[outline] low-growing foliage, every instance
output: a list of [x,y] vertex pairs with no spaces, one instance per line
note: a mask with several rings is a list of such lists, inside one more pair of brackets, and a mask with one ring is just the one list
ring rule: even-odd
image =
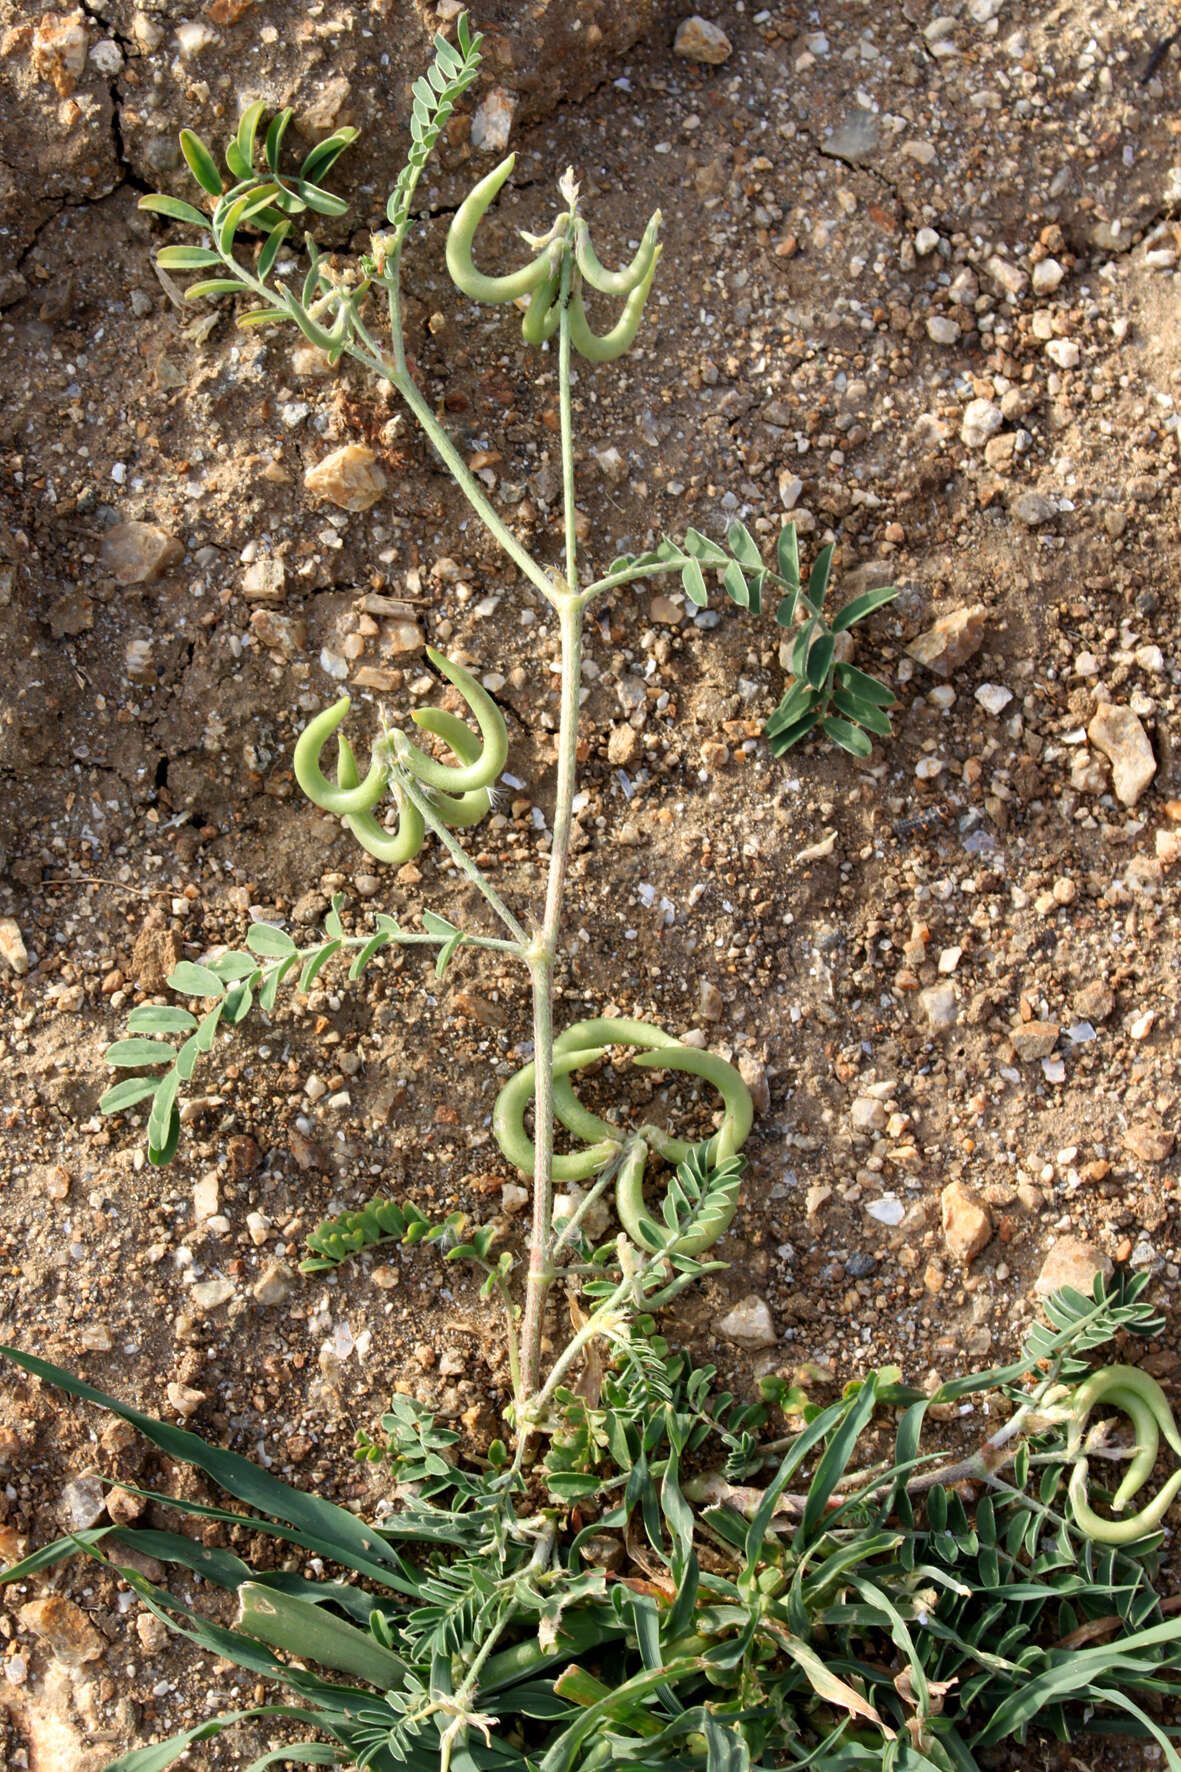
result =
[[[368,256],[346,271],[305,236],[307,270],[298,294],[285,279],[294,222],[345,207],[321,182],[354,135],[342,129],[283,172],[284,111],[262,133],[263,107],[251,105],[226,149],[227,189],[211,151],[185,130],[181,150],[213,214],[166,195],[143,207],[200,231],[200,245],[163,247],[161,268],[205,272],[188,295],[251,297],[241,325],[292,323],[335,362],[347,354],[398,392],[489,532],[557,617],[563,662],[552,839],[541,915],[513,911],[456,835],[484,818],[508,753],[504,718],[475,675],[431,651],[477,725],[437,708],[412,717],[455,761],[383,728],[363,772],[346,731],[347,697],[311,720],[294,751],[298,785],[381,865],[403,865],[430,837],[478,889],[497,935],[424,908],[419,929],[385,914],[357,932],[334,897],[321,940],[302,947],[280,927],[254,922],[242,948],[180,963],[167,982],[179,1002],[140,1003],[106,1057],[123,1075],[101,1101],[112,1116],[147,1102],[150,1161],[169,1163],[181,1136],[180,1090],[251,1010],[278,1014],[284,985],[305,993],[334,960],[356,978],[390,946],[427,948],[441,977],[462,944],[525,967],[532,987],[533,1055],[501,1088],[491,1125],[504,1159],[533,1181],[527,1259],[457,1211],[435,1223],[413,1202],[379,1197],[322,1222],[308,1239],[305,1274],[325,1273],[392,1243],[472,1267],[503,1322],[513,1387],[505,1433],[477,1453],[412,1397],[396,1394],[377,1431],[358,1430],[356,1459],[388,1473],[395,1497],[371,1524],[186,1431],[117,1402],[31,1354],[4,1349],[18,1367],[128,1420],[163,1454],[204,1474],[231,1506],[139,1493],[191,1520],[275,1543],[275,1568],[178,1531],[111,1524],[72,1534],[0,1574],[18,1585],[77,1552],[110,1564],[152,1613],[199,1647],[290,1694],[122,1754],[107,1772],[157,1772],[243,1717],[313,1733],[300,1744],[277,1740],[248,1771],[283,1762],[420,1772],[587,1772],[618,1765],[681,1772],[761,1772],[765,1768],[974,1772],[980,1752],[1029,1732],[1116,1728],[1155,1738],[1174,1772],[1181,1762],[1157,1713],[1181,1688],[1181,1625],[1154,1588],[1162,1522],[1181,1471],[1136,1510],[1162,1439],[1181,1454],[1181,1437],[1159,1385],[1128,1364],[1091,1369],[1083,1356],[1115,1338],[1156,1333],[1143,1277],[1052,1298],[1014,1363],[919,1392],[893,1367],[869,1372],[828,1403],[771,1378],[759,1402],[734,1398],[660,1336],[656,1313],[706,1272],[738,1209],[754,1104],[736,1066],[647,1024],[611,1015],[555,1031],[553,984],[574,805],[583,613],[604,592],[675,573],[696,606],[716,575],[731,602],[757,615],[773,593],[793,679],[766,730],[777,755],[816,730],[861,758],[888,728],[889,690],[848,661],[840,637],[895,594],[874,589],[825,614],[834,545],[822,546],[804,585],[793,525],[779,534],[773,568],[740,520],[716,543],[694,529],[583,582],[575,520],[570,354],[608,363],[632,344],[660,258],[658,213],[629,264],[611,272],[599,262],[571,175],[559,184],[566,207],[516,270],[491,276],[474,259],[479,222],[512,171],[511,157],[477,184],[452,219],[446,263],[459,290],[476,302],[519,303],[525,344],[557,343],[565,573],[536,561],[505,525],[410,374],[401,319],[400,275],[416,186],[433,143],[478,69],[480,40],[462,17],[413,91],[412,147]],[[614,1050],[720,1102],[713,1134],[698,1140],[585,1106],[574,1079]],[[582,304],[583,284],[622,301],[614,326],[595,334]],[[183,1596],[127,1565],[129,1548],[185,1573]],[[567,1341],[546,1334],[554,1287],[564,1287],[574,1328]],[[930,1445],[948,1416],[962,1416],[966,1450]],[[589,1229],[611,1192],[619,1230],[599,1243]],[[1101,1461],[1127,1465],[1109,1498],[1094,1477]],[[385,296],[389,342],[375,338],[369,303]],[[648,1182],[652,1163],[667,1165],[658,1200]],[[1115,1416],[1131,1425],[1131,1447],[1114,1439]],[[335,738],[335,775],[320,761]]]
[[[316,1741],[269,1750],[249,1770],[282,1760],[419,1772],[563,1772],[621,1764],[647,1768],[976,1771],[982,1750],[1041,1729],[1068,1741],[1085,1729],[1155,1736],[1171,1768],[1181,1764],[1158,1714],[1161,1700],[1181,1697],[1181,1621],[1164,1611],[1153,1581],[1162,1536],[1144,1509],[1126,1543],[1097,1541],[1075,1512],[1071,1467],[1085,1434],[1090,1456],[1119,1457],[1106,1429],[1087,1431],[1087,1368],[1078,1356],[1119,1334],[1157,1331],[1140,1276],[1108,1292],[1058,1294],[1012,1365],[950,1381],[929,1397],[906,1386],[895,1369],[871,1372],[827,1405],[771,1385],[761,1406],[713,1394],[713,1373],[670,1353],[641,1314],[609,1351],[591,1395],[555,1388],[548,1455],[531,1475],[496,1441],[479,1462],[459,1456],[459,1436],[411,1398],[396,1395],[376,1440],[360,1433],[357,1457],[389,1466],[399,1502],[372,1526],[181,1429],[151,1420],[27,1354],[10,1354],[25,1369],[122,1415],[166,1455],[201,1470],[239,1509],[148,1496],[197,1521],[242,1527],[298,1554],[282,1568],[255,1568],[230,1551],[166,1530],[105,1526],[70,1535],[2,1575],[17,1583],[78,1550],[110,1562],[154,1614],[200,1647],[288,1689],[291,1699],[201,1722],[168,1741],[121,1755],[108,1772],[160,1772],[188,1747],[247,1717],[315,1726]],[[119,1561],[125,1545],[197,1577],[209,1600],[194,1606]],[[972,1448],[959,1458],[927,1449],[930,1422],[971,1397]],[[214,1622],[216,1589],[236,1599],[234,1623]],[[1104,1369],[1150,1396],[1153,1381],[1119,1366]],[[783,1402],[794,1428],[780,1440],[766,1435]],[[1155,1419],[1176,1438],[1167,1404]]]

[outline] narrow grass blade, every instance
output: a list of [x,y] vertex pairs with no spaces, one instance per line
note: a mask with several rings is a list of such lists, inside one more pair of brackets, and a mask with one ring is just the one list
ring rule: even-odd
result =
[[342,1508],[286,1484],[237,1453],[211,1446],[194,1434],[155,1419],[108,1396],[47,1361],[11,1347],[0,1347],[0,1353],[31,1374],[79,1399],[100,1405],[137,1428],[152,1444],[170,1456],[203,1471],[226,1492],[247,1505],[314,1536],[343,1565],[371,1575],[384,1565],[396,1572],[398,1565],[378,1534]]

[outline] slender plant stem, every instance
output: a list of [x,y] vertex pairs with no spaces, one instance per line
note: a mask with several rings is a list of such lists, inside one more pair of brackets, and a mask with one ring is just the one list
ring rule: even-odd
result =
[[569,303],[572,291],[573,263],[568,251],[563,257],[560,289],[559,372],[559,405],[567,586],[572,595],[578,593],[578,581],[576,513],[572,426],[570,331],[569,326]]
[[421,786],[406,769],[398,769],[397,786],[421,815],[425,824],[439,840],[462,872],[477,888],[514,937],[513,942],[499,944],[520,955],[528,941],[525,930],[487,878],[442,821]]
[[388,290],[394,341],[394,360],[387,358],[358,317],[354,322],[356,333],[366,348],[363,352],[352,352],[376,374],[394,386],[410,408],[418,423],[467,500],[489,532],[523,573],[551,603],[554,599],[554,586],[544,570],[511,533],[456,449],[444,426],[439,422],[410,374],[400,327],[398,293],[395,285]]
[[534,1056],[535,1069],[533,1206],[529,1264],[522,1329],[521,1399],[527,1404],[539,1387],[546,1298],[554,1277],[553,1184],[553,977],[570,844],[577,763],[576,753],[581,677],[582,608],[577,591],[577,550],[570,389],[569,291],[572,267],[568,256],[563,266],[559,346],[561,447],[566,535],[567,588],[557,601],[561,651],[561,691],[555,800],[549,872],[542,925],[535,935],[530,961],[533,990]]

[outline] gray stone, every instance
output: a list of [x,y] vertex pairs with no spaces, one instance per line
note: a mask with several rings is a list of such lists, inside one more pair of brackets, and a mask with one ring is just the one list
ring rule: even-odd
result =
[[471,125],[471,144],[477,152],[502,154],[508,145],[518,101],[516,93],[505,87],[495,85],[482,98],[473,115]]
[[266,554],[250,563],[242,579],[242,594],[249,600],[258,602],[279,603],[284,600],[286,593],[286,570],[282,559]]
[[1011,501],[1010,509],[1015,517],[1029,528],[1037,528],[1054,519],[1057,515],[1057,506],[1053,500],[1045,495],[1030,490],[1017,496]]
[[105,1512],[105,1493],[103,1483],[97,1473],[86,1473],[68,1482],[62,1490],[61,1503],[72,1530],[84,1530],[96,1525]]
[[820,144],[821,153],[855,165],[873,160],[879,151],[880,141],[880,125],[874,113],[861,108],[852,108],[837,126]]
[[884,1130],[887,1123],[887,1115],[883,1103],[875,1098],[866,1096],[857,1098],[852,1102],[851,1113],[852,1124],[856,1130],[866,1132],[879,1132]]
[[981,398],[976,398],[969,402],[964,410],[960,430],[961,439],[966,446],[973,449],[983,448],[990,437],[1001,428],[1003,417],[1000,407],[994,402]]
[[958,323],[948,316],[936,314],[929,316],[926,322],[926,331],[929,338],[938,345],[947,346],[955,344],[961,336],[961,329]]
[[927,987],[919,993],[919,1001],[931,1029],[937,1032],[955,1027],[958,1017],[957,994],[951,983],[939,983]]
[[117,583],[124,586],[155,581],[167,567],[183,558],[183,547],[173,536],[155,524],[132,520],[112,526],[106,533],[99,548],[102,567],[113,576]]
[[235,1295],[234,1283],[227,1279],[213,1279],[194,1284],[190,1291],[190,1297],[195,1308],[202,1313],[213,1310],[229,1302]]
[[251,1289],[256,1302],[265,1307],[272,1307],[281,1304],[291,1295],[297,1284],[297,1278],[293,1270],[283,1260],[276,1260],[269,1263],[259,1279],[255,1281]]

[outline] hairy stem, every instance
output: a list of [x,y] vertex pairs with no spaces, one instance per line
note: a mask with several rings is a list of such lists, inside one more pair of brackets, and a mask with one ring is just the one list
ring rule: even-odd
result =
[[358,317],[355,323],[356,332],[366,349],[353,353],[378,375],[391,384],[404,399],[427,438],[484,526],[527,578],[552,602],[554,587],[542,567],[514,537],[459,454],[444,426],[440,423],[409,372],[402,333],[395,263],[388,268],[391,281],[387,284],[393,343],[393,359],[387,358]]
[[440,841],[460,870],[477,888],[514,938],[513,942],[504,944],[511,952],[521,953],[528,940],[525,930],[487,878],[439,817],[436,810],[418,782],[404,768],[398,771],[398,786],[421,815],[425,824]]
[[534,939],[530,968],[533,986],[535,1108],[532,1230],[522,1333],[521,1401],[526,1402],[538,1391],[546,1300],[554,1276],[553,1185],[553,978],[569,852],[577,763],[576,755],[581,676],[582,607],[578,595],[570,383],[569,291],[572,267],[568,257],[563,267],[559,352],[561,448],[566,536],[567,587],[557,602],[561,650],[561,694],[553,832],[543,922]]

